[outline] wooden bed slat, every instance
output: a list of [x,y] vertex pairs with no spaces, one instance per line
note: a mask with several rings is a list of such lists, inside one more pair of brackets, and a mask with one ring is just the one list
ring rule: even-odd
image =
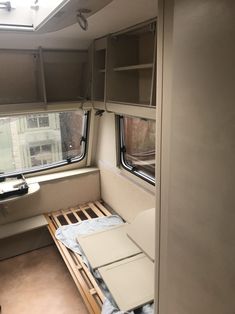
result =
[[89,205],[90,209],[94,211],[98,217],[103,216],[105,216],[103,212],[100,211],[98,207],[96,207],[93,203],[89,203]]
[[[90,272],[87,268],[86,266],[84,269],[83,269],[87,276],[93,284],[93,288],[94,288],[96,292],[99,296],[103,303],[104,299],[104,296],[95,280],[94,279],[93,275]],[[77,254],[75,254],[76,259],[80,262],[78,263],[82,263],[82,261],[81,257]]]
[[90,298],[90,295],[86,288],[86,286],[82,277],[80,275],[79,277],[79,272],[77,271],[72,259],[71,258],[69,251],[64,245],[55,238],[55,232],[56,230],[53,224],[53,223],[48,220],[48,228],[54,240],[56,245],[60,252],[73,279],[80,293],[89,312],[90,313],[100,313],[100,309],[99,308],[92,298]]
[[95,201],[94,204],[103,212],[105,216],[111,216],[112,215],[99,201]]
[[81,209],[81,210],[88,219],[92,219],[88,214],[85,209]]
[[66,212],[63,210],[61,210],[61,212],[67,223],[70,224],[72,223],[68,216],[68,213],[64,213]]
[[81,220],[81,219],[77,214],[74,208],[71,208],[71,211],[79,223]]
[[56,226],[59,227],[61,227],[62,226],[58,218],[56,217],[58,216],[53,216],[53,221],[54,221]]
[[[68,215],[73,215],[76,219],[79,222],[86,219],[93,219],[89,213],[87,212],[88,210],[96,217],[110,216],[111,214],[99,200],[95,202],[91,202],[66,209],[58,210],[45,215],[48,222],[48,228],[51,235],[68,268],[73,279],[88,309],[89,313],[94,314],[100,314],[101,310],[105,297],[102,291],[98,285],[96,281],[85,264],[84,264],[80,255],[73,252],[64,246],[61,242],[56,239],[55,234],[57,228],[62,226],[60,219],[67,224],[72,224],[72,222]],[[79,216],[79,212],[81,213],[81,217]],[[84,219],[80,218],[84,216]]]

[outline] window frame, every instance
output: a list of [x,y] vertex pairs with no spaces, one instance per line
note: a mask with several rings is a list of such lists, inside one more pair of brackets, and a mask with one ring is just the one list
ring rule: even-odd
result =
[[17,175],[23,174],[24,175],[28,175],[36,173],[54,169],[68,165],[81,162],[83,160],[84,160],[87,155],[88,149],[89,130],[90,118],[90,111],[88,110],[84,110],[84,115],[82,134],[81,140],[81,144],[84,145],[82,150],[82,154],[80,156],[72,158],[68,158],[67,160],[63,160],[46,165],[36,166],[32,168],[27,168],[20,171],[13,171],[0,174],[0,178],[13,177]]
[[[118,135],[119,142],[118,140],[119,154],[119,160],[120,166],[129,172],[140,178],[154,186],[155,186],[156,182],[156,175],[155,178],[154,178],[143,171],[131,165],[126,162],[125,157],[126,148],[125,150],[124,130],[124,115],[119,115],[117,116],[118,124],[118,131],[119,137]],[[139,118],[141,117],[129,116],[132,118]],[[152,119],[147,119],[150,120]]]

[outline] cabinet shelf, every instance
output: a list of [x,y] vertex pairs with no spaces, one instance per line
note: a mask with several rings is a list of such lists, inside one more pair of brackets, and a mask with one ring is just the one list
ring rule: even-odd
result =
[[148,69],[152,69],[153,67],[153,63],[150,63],[146,64],[139,64],[130,66],[116,67],[112,70],[117,71],[122,71],[137,70]]
[[109,37],[108,44],[107,72],[106,87],[106,100],[113,102],[139,105],[140,106],[155,106],[155,69],[156,31],[155,33],[156,25],[152,20],[151,22],[140,25],[130,30],[124,31],[120,33],[113,34]]
[[98,72],[101,73],[105,73],[106,71],[106,69],[99,69]]

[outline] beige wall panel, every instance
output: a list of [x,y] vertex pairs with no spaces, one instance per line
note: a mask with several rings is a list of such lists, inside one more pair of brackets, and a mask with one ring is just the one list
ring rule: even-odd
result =
[[[234,104],[235,96],[234,82],[235,74],[235,2],[228,0],[197,0],[189,1],[179,0],[174,2],[174,24],[172,58],[173,64],[172,101],[163,103],[163,114],[171,112],[167,121],[163,119],[163,128],[171,128],[170,149],[167,156],[162,155],[162,179],[170,169],[167,185],[162,185],[162,201],[161,208],[163,212],[168,210],[168,225],[162,225],[162,231],[168,237],[167,246],[167,280],[165,294],[167,298],[166,306],[160,309],[160,314],[233,314],[235,310],[235,301],[234,297],[235,285],[235,230],[234,226],[235,218],[235,200],[234,196],[235,176],[234,166],[235,158],[235,147],[234,143],[235,133],[235,108]],[[163,152],[168,144],[163,135]],[[164,77],[170,81],[172,77]],[[169,157],[169,165],[165,164]]]
[[117,164],[116,157],[116,146],[115,123],[115,115],[111,113],[104,113],[99,122],[99,127],[97,151],[96,158],[100,169],[101,183],[101,198],[126,220],[129,222],[133,220],[136,215],[143,210],[151,208],[155,206],[155,197],[152,192],[148,191],[134,181],[135,177],[133,174],[133,180],[128,178],[123,174],[127,171],[122,171],[115,165]]
[[100,165],[101,185],[101,193],[102,199],[106,202],[120,215],[128,222],[131,222],[136,216],[139,213],[146,209],[152,208],[155,204],[155,196],[121,174],[109,169],[104,166]]
[[40,191],[27,198],[6,204],[4,209],[0,209],[0,224],[4,224],[10,222],[29,217],[54,210],[65,208],[90,201],[96,200],[100,198],[100,192],[99,171],[96,172],[79,176],[75,176],[49,182],[40,182]]
[[116,151],[115,124],[115,115],[112,113],[105,113],[99,118],[99,122],[98,137],[97,149],[96,160],[97,162],[101,160],[112,165],[116,165]]

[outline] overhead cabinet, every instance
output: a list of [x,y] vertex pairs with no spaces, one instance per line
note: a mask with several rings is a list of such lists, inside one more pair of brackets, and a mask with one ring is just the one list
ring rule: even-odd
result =
[[104,99],[107,102],[125,103],[146,106],[155,106],[155,61],[156,39],[156,22],[152,21],[136,27],[129,30],[114,34],[107,37],[106,45],[102,45],[103,39],[95,41],[94,58],[94,100],[100,100]]
[[45,50],[40,49],[31,51],[27,50],[0,50],[0,104],[32,103],[37,102],[78,101],[83,100],[89,94],[88,87],[88,51]]
[[55,101],[70,101],[81,100],[87,97],[88,93],[87,87],[88,85],[88,56],[87,51],[56,51],[44,50],[43,53],[43,59],[45,79],[46,96],[48,102]]
[[[35,103],[41,103],[67,101],[81,101],[92,98],[95,101],[100,101],[152,107],[156,105],[155,94],[155,81],[156,73],[155,69],[156,31],[156,21],[150,21],[130,29],[95,40],[93,44],[93,58],[88,58],[88,50],[51,50],[39,48],[38,50],[0,50],[0,104]],[[92,64],[92,79],[88,65]],[[94,59],[89,64],[89,59]],[[92,97],[90,90],[92,86]]]
[[41,81],[42,75],[40,67],[39,52],[37,51],[30,51],[0,50],[0,69],[1,67],[0,76],[0,104],[19,103],[38,102],[43,101],[43,94]]

